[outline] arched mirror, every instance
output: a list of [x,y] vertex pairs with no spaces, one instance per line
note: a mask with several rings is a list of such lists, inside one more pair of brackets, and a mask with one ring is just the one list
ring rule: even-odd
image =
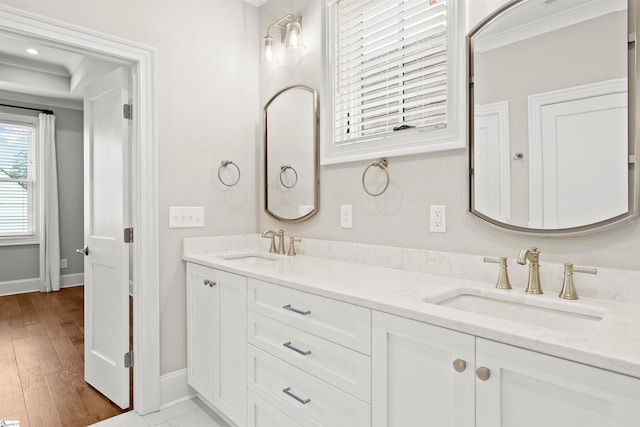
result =
[[264,108],[265,133],[264,137],[265,157],[265,211],[274,218],[287,222],[298,222],[306,220],[316,214],[319,208],[318,185],[318,125],[319,120],[317,91],[307,86],[298,85],[286,88],[274,95]]
[[636,100],[635,85],[636,57],[635,28],[637,20],[634,0],[513,0],[488,17],[468,34],[469,91],[470,213],[495,225],[512,230],[553,235],[585,232],[606,227],[637,216],[638,169],[636,165],[637,142],[634,118]]

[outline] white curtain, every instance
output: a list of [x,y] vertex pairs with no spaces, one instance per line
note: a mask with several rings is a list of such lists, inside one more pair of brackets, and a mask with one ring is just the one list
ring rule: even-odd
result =
[[60,291],[60,258],[59,225],[58,193],[57,170],[55,135],[55,115],[40,113],[39,118],[39,134],[42,150],[42,166],[43,175],[40,179],[44,196],[42,210],[44,217],[42,235],[42,245],[40,250],[42,274],[44,279],[41,292]]

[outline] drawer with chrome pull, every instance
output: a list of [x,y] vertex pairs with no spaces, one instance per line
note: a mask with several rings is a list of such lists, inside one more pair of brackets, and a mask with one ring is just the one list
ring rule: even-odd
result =
[[366,427],[371,425],[371,406],[323,381],[318,379],[251,345],[248,345],[248,376],[249,390],[298,422],[303,425]]
[[249,311],[248,318],[248,329],[247,338],[249,343],[345,391],[366,402],[370,402],[371,396],[371,380],[370,376],[371,364],[370,357],[266,317]]
[[366,308],[292,289],[253,279],[248,280],[248,309],[254,312],[352,349],[367,355],[371,355],[371,310]]

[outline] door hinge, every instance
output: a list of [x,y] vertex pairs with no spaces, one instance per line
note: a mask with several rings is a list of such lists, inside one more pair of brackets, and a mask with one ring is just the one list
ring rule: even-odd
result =
[[132,120],[133,118],[133,108],[132,104],[123,104],[123,116],[125,119]]
[[132,243],[134,240],[134,231],[133,227],[129,227],[124,229],[124,242],[127,243]]
[[134,366],[134,355],[133,351],[129,351],[131,352],[125,353],[124,358],[124,367],[126,368],[130,368]]

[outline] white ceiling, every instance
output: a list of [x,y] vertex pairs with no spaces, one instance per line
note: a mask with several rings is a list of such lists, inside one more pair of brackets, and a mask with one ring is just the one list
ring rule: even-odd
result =
[[270,0],[244,0],[245,2],[254,6],[259,7],[268,2]]
[[[84,89],[90,82],[114,69],[117,65],[103,60],[39,41],[20,38],[0,31],[0,91],[3,97],[13,99],[20,99],[20,96],[32,96],[44,97],[51,101],[59,100],[67,105],[74,105],[78,108],[82,108],[81,102]],[[34,48],[39,51],[39,55],[31,55],[25,51],[29,48]]]

